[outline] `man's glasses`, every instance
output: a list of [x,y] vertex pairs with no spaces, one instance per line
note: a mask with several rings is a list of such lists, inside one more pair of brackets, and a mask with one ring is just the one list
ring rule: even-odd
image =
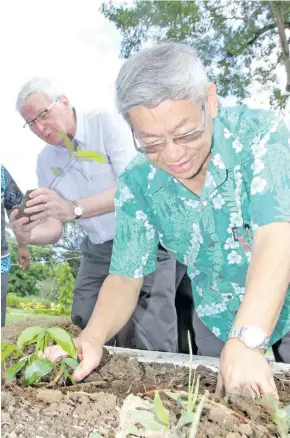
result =
[[200,140],[204,133],[205,127],[205,107],[206,106],[202,105],[202,128],[198,130],[194,130],[177,137],[168,140],[152,142],[153,143],[146,143],[136,138],[132,130],[133,139],[136,150],[144,154],[150,154],[159,152],[163,151],[168,143],[173,142],[174,144],[183,146],[192,145]]
[[33,130],[35,128],[37,120],[44,121],[48,118],[49,114],[49,112],[52,108],[57,102],[57,100],[56,100],[50,104],[47,108],[39,113],[35,118],[31,120],[26,122],[23,126],[23,128],[28,127]]

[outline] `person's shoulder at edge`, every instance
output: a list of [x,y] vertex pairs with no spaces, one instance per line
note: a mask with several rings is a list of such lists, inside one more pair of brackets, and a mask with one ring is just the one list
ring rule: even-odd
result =
[[257,108],[250,108],[245,104],[231,107],[222,107],[218,110],[218,114],[217,118],[219,122],[223,124],[230,132],[239,134],[238,133],[246,129],[253,131],[263,131],[271,128],[271,122],[282,118],[279,112]]
[[118,186],[123,185],[129,186],[131,190],[137,192],[141,189],[143,192],[146,191],[148,184],[148,177],[153,167],[144,155],[140,153],[136,153],[135,157],[130,161],[127,167],[123,170],[118,179]]

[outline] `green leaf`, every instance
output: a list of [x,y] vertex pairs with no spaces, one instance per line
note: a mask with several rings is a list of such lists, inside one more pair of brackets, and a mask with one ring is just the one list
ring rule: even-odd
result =
[[9,367],[6,371],[6,379],[9,381],[13,381],[13,380],[18,372],[27,364],[27,359],[24,359]]
[[63,350],[69,354],[72,358],[77,359],[77,354],[75,345],[71,335],[64,329],[62,328],[56,327],[54,328],[49,328],[48,327],[47,332],[54,341],[59,345],[60,345]]
[[93,161],[95,161],[102,164],[106,164],[107,162],[107,158],[103,154],[95,152],[96,151],[78,150],[77,150],[74,156],[75,156],[75,158]]
[[169,417],[167,412],[162,402],[158,392],[156,390],[154,398],[154,402],[155,412],[157,417],[161,422],[163,424],[167,427],[169,426]]
[[40,333],[39,333],[36,346],[35,352],[38,353],[38,351],[39,351],[43,352],[46,345],[45,344],[46,329],[44,327]]
[[138,433],[138,429],[134,426],[130,426],[132,427],[127,427],[126,429],[122,430],[118,433],[117,438],[126,438],[128,434],[129,435],[139,436]]
[[17,343],[17,348],[21,350],[23,350],[23,346],[26,344],[32,343],[37,341],[38,336],[43,329],[42,327],[29,327],[25,329],[24,329],[18,338]]
[[25,385],[29,385],[33,383],[39,378],[44,376],[48,374],[53,370],[54,366],[54,364],[50,361],[46,359],[37,359],[28,366],[26,368],[24,373],[23,384]]
[[8,344],[7,342],[3,341],[1,343],[1,351],[3,351],[6,347]]
[[66,146],[68,150],[71,154],[74,152],[74,146],[72,142],[68,136],[63,132],[59,132],[59,134],[64,141]]
[[164,431],[166,427],[155,420],[155,415],[151,412],[149,411],[133,410],[133,414],[138,421],[146,430],[156,431]]
[[21,350],[16,349],[16,351],[13,355],[13,359],[18,360],[22,355],[23,354]]
[[194,418],[194,413],[192,412],[185,412],[180,418],[177,424],[177,427],[180,428],[184,426],[185,425],[192,423],[192,422]]
[[62,173],[62,169],[58,167],[53,167],[52,165],[51,170],[56,177],[60,176]]
[[7,346],[1,353],[1,364],[9,357],[16,348],[16,344],[9,344],[11,345],[7,345]]
[[290,405],[288,405],[284,407],[284,411],[286,412],[287,417],[289,417],[290,419]]
[[79,364],[77,360],[72,358],[66,358],[62,360],[64,361],[63,362],[70,368],[74,370],[78,367]]

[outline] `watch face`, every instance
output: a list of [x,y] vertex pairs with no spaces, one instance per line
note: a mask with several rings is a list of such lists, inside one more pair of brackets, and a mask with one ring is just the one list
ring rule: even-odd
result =
[[253,348],[257,348],[263,346],[265,342],[265,336],[264,331],[260,329],[255,327],[248,327],[243,330],[242,337],[243,340],[247,346]]
[[77,206],[74,208],[74,212],[77,216],[81,216],[82,214],[82,208],[79,206]]

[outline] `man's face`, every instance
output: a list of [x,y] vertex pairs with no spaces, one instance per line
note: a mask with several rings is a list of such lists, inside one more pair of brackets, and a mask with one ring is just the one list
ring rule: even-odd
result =
[[215,88],[212,84],[213,89],[209,92],[207,101],[204,107],[200,104],[185,100],[174,101],[168,100],[163,102],[154,108],[149,108],[143,107],[137,108],[133,108],[128,112],[135,137],[138,141],[138,145],[145,147],[149,145],[154,145],[165,140],[166,144],[158,146],[159,150],[147,155],[150,162],[155,166],[163,169],[178,179],[189,179],[195,176],[203,166],[207,159],[210,153],[212,137],[212,118],[216,116],[216,99]]
[[43,93],[32,93],[27,98],[21,112],[22,117],[28,122],[27,129],[29,129],[41,139],[47,143],[53,145],[63,145],[63,139],[60,137],[59,132],[63,132],[68,133],[70,123],[71,111],[70,105],[67,99],[63,95],[56,101],[54,101]]

